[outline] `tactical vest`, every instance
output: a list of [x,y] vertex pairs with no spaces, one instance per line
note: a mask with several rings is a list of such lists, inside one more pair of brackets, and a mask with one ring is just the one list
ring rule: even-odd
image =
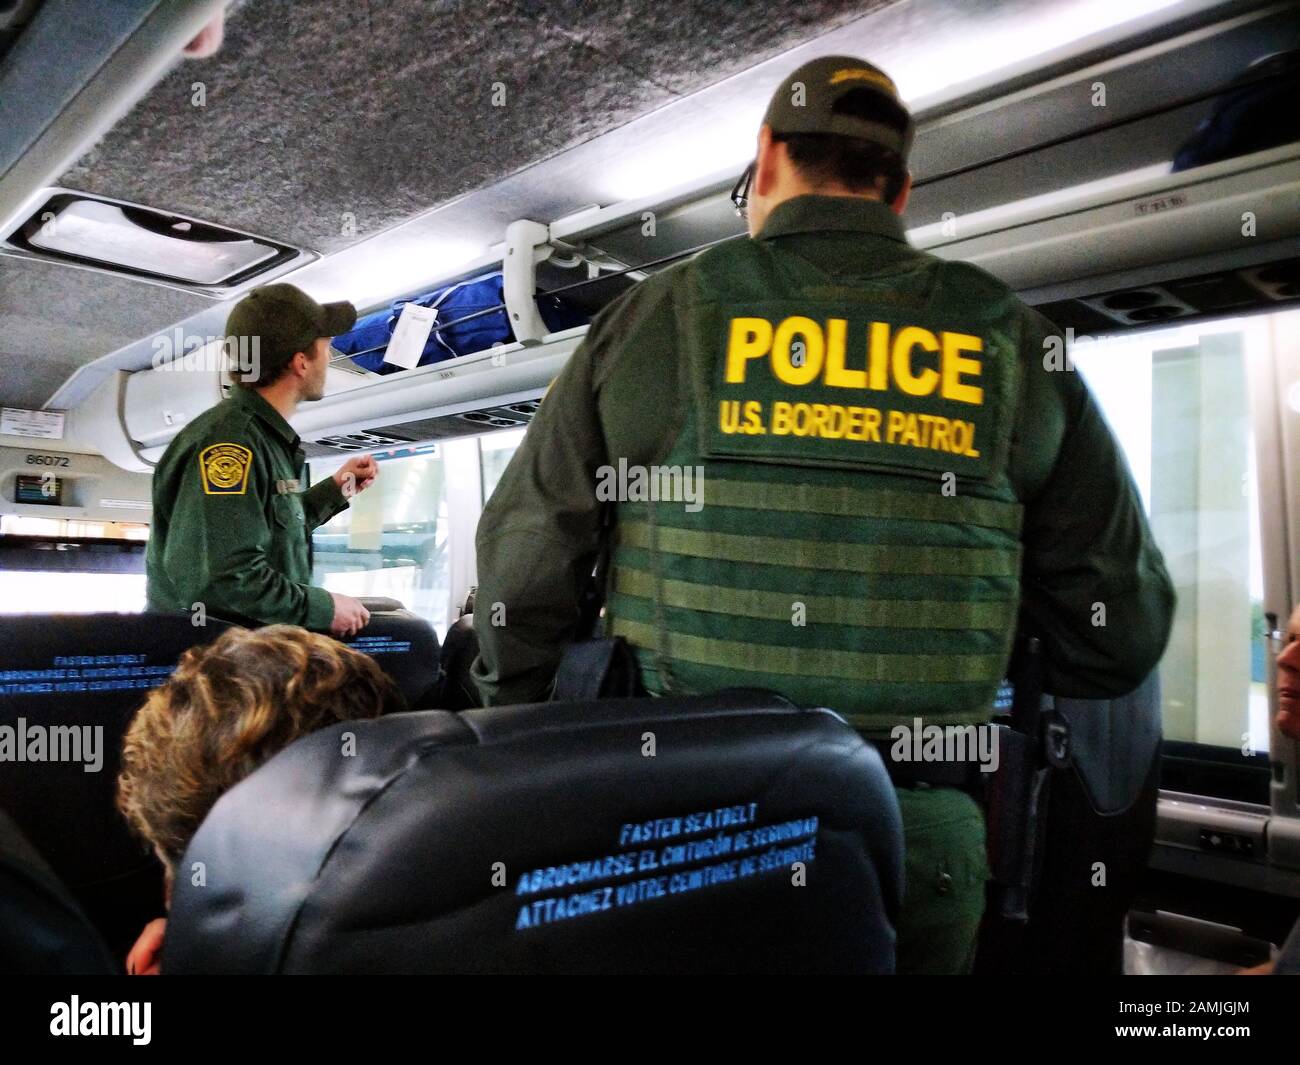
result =
[[1022,510],[1006,477],[1012,422],[1018,404],[1020,315],[1010,291],[977,269],[918,256],[915,266],[867,278],[833,276],[770,241],[740,240],[709,251],[683,270],[684,312],[679,315],[681,393],[690,409],[669,456],[636,487],[630,477],[617,507],[607,611],[609,630],[634,645],[649,692],[695,693],[742,685],[775,690],[801,705],[832,707],[866,735],[885,737],[899,723],[965,724],[986,721],[1009,655],[1018,610]]

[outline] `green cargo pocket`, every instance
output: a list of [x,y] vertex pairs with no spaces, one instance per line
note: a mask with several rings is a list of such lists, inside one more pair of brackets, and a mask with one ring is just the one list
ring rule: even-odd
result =
[[305,510],[299,493],[286,493],[274,496],[271,507],[274,523],[271,529],[272,541],[267,550],[267,558],[272,568],[295,583],[306,583],[310,581],[311,571]]
[[277,494],[272,501],[272,511],[275,521],[281,528],[292,531],[299,530],[305,531],[305,513],[300,494],[296,493]]
[[898,927],[897,969],[899,973],[965,973],[970,969],[985,901],[985,887],[988,876],[984,819],[980,808],[968,795],[952,788],[897,788],[905,834],[905,891]]

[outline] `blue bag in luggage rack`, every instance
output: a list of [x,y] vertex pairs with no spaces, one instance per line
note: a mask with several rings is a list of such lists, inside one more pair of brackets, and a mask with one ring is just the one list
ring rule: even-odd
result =
[[[353,356],[353,362],[367,370],[381,374],[397,372],[403,368],[384,363],[384,354],[404,305],[409,302],[436,310],[437,316],[418,365],[423,366],[487,349],[497,344],[511,344],[515,340],[504,305],[503,279],[500,271],[436,290],[413,298],[395,301],[391,308],[373,313],[359,319],[352,330],[333,339],[333,347],[341,353]],[[544,297],[538,299],[539,312],[548,329],[553,332],[585,324],[590,320],[586,315],[565,305],[559,297]]]

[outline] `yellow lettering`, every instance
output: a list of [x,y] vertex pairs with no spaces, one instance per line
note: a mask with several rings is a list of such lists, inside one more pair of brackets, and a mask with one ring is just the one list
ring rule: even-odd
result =
[[886,443],[892,444],[896,442],[898,436],[904,427],[905,421],[904,415],[900,412],[896,410],[890,410],[888,416],[888,422]]
[[952,444],[950,449],[953,453],[965,455],[974,458],[980,457],[980,452],[973,447],[975,428],[972,423],[955,419],[951,424],[952,430]]
[[932,446],[938,450],[951,450],[948,440],[949,428],[949,419],[942,417],[936,417],[932,437]]
[[885,390],[888,385],[889,324],[882,322],[872,322],[870,328],[869,361],[869,387],[874,390]]
[[839,438],[843,436],[843,420],[845,412],[843,406],[831,405],[827,407],[827,414],[822,424],[821,435],[827,438]]
[[865,370],[846,370],[845,363],[847,321],[842,319],[830,319],[827,323],[827,358],[825,382],[826,386],[863,389],[867,387],[867,374]]
[[[777,328],[772,343],[771,358],[773,371],[778,380],[790,385],[801,386],[809,383],[817,377],[822,368],[825,344],[821,329],[814,320],[800,316],[793,316],[783,320]],[[803,335],[805,342],[803,365],[795,366],[791,357],[791,343],[795,335]]]
[[879,433],[881,421],[881,413],[879,409],[873,408],[867,408],[865,412],[864,423],[865,438],[871,442],[880,443],[880,438]]
[[812,435],[823,437],[827,436],[827,425],[833,408],[824,404],[814,404],[812,412]]
[[739,401],[724,400],[719,403],[719,426],[722,433],[731,434],[738,432],[739,426],[739,414],[740,406]]
[[845,440],[863,441],[862,428],[865,412],[865,408],[854,406],[846,408],[842,435]]
[[928,367],[914,374],[912,362],[912,349],[918,346],[929,352],[938,352],[939,343],[932,333],[920,327],[910,326],[901,329],[895,338],[892,351],[892,366],[894,379],[901,390],[910,395],[923,396],[932,394],[941,377],[937,370]]
[[731,383],[740,383],[745,381],[747,360],[758,358],[766,354],[772,342],[773,326],[767,319],[748,317],[732,318],[727,354],[726,382]]
[[941,394],[944,398],[971,404],[982,404],[984,390],[978,386],[961,382],[962,375],[979,375],[982,371],[982,363],[977,359],[964,357],[961,352],[983,352],[982,338],[965,334],[944,332],[943,338]]
[[919,414],[918,418],[920,425],[920,429],[919,440],[917,446],[924,448],[930,447],[930,433],[933,421],[933,416],[926,414]]

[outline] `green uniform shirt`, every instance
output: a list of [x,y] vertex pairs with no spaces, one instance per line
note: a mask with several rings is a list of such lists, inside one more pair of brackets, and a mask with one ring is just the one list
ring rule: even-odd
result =
[[156,610],[189,610],[198,602],[215,617],[258,624],[289,623],[327,632],[333,618],[333,601],[326,589],[311,586],[310,532],[349,505],[336,481],[329,478],[306,490],[304,457],[299,438],[285,419],[254,390],[236,385],[231,396],[197,418],[174,438],[153,473],[153,523],[146,557],[148,606]]
[[[1021,506],[1019,606],[1044,640],[1047,690],[1077,697],[1106,697],[1130,690],[1143,680],[1163,653],[1172,617],[1173,590],[1121,452],[1079,374],[1044,357],[1064,352],[1064,339],[1047,319],[1009,297],[1001,283],[969,265],[955,269],[907,245],[899,218],[884,204],[857,199],[804,195],[777,206],[757,239],[773,252],[772,263],[797,278],[802,297],[831,306],[861,280],[887,305],[895,276],[897,305],[850,308],[849,329],[866,328],[853,316],[906,319],[916,295],[941,276],[979,291],[998,292],[1013,328],[1000,336],[997,372],[987,379],[999,390],[949,442],[954,455],[923,470],[888,470],[891,455],[876,447],[873,471],[817,469],[809,484],[849,489],[888,482],[905,489],[954,465],[964,452],[976,474],[987,467],[1006,506]],[[477,536],[480,657],[474,675],[490,703],[524,702],[544,697],[565,644],[574,637],[579,597],[606,532],[597,487],[600,466],[660,466],[682,439],[689,410],[701,408],[684,365],[685,349],[709,331],[695,328],[702,271],[723,270],[723,276],[706,278],[712,291],[754,287],[752,278],[724,274],[744,257],[706,254],[645,279],[601,312],[551,389],[482,516]],[[960,347],[942,387],[957,396],[967,384]],[[774,302],[772,309],[732,309],[734,315],[766,313],[773,320],[802,310]],[[754,461],[772,462],[770,437],[757,436]],[[738,437],[708,441],[714,452],[745,449]],[[700,396],[727,385],[720,366],[715,385],[696,383]],[[997,446],[982,452],[970,445],[970,433]],[[733,639],[743,643],[747,620],[740,618]],[[814,460],[814,441],[795,441]]]

